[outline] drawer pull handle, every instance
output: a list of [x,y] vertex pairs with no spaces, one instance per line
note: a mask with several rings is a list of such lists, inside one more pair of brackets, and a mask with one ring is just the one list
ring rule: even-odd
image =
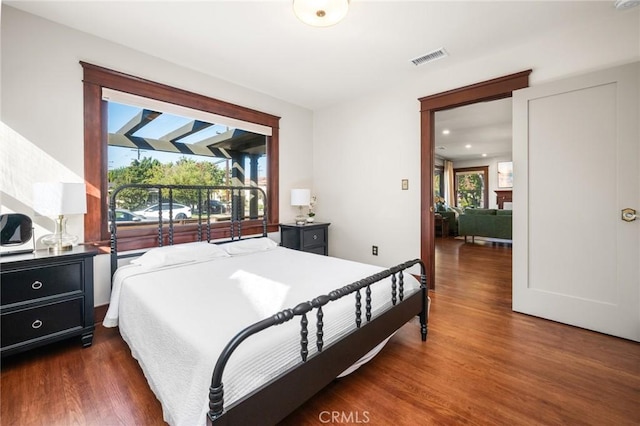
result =
[[43,283],[39,281],[35,281],[31,286],[32,289],[37,290],[43,287]]
[[31,325],[33,329],[39,329],[43,324],[43,322],[42,321],[38,319],[33,322],[32,325]]
[[314,234],[313,237],[314,240],[317,240],[318,236],[319,235]]

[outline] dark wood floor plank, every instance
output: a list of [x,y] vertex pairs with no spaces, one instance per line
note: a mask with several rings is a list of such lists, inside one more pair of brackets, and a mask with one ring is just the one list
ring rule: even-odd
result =
[[[439,238],[436,245],[438,290],[430,295],[432,300],[428,342],[422,343],[419,337],[419,322],[412,321],[399,330],[377,357],[348,377],[336,380],[284,420],[282,425],[354,424],[391,425],[441,425],[458,424],[481,425],[639,425],[640,418],[640,344],[517,313],[511,312],[511,245],[484,242],[466,244],[460,239]],[[98,326],[92,348],[81,349],[78,340],[62,342],[2,360],[0,414],[1,425],[163,425],[162,410],[137,363],[116,330]]]

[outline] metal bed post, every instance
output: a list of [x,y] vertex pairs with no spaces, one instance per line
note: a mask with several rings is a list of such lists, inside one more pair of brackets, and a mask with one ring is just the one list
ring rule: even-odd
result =
[[[197,241],[202,241],[202,210],[203,206],[202,197],[202,190],[199,189],[198,192],[197,202],[198,208],[198,217],[197,236]],[[209,209],[209,202],[207,199],[207,212]]]
[[162,246],[163,244],[163,236],[162,215],[162,187],[158,186],[158,195],[159,199],[158,204],[159,209],[158,210],[158,246]]

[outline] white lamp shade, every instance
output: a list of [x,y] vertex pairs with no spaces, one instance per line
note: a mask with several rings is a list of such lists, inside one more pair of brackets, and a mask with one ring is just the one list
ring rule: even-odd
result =
[[310,204],[310,189],[291,189],[291,206],[306,206]]
[[87,209],[86,204],[86,185],[82,183],[45,182],[47,183],[35,183],[33,186],[33,207],[36,214],[49,217],[62,215],[85,214]]
[[333,25],[339,22],[347,15],[349,4],[349,0],[293,0],[293,10],[298,19],[308,25],[319,27],[325,27]]

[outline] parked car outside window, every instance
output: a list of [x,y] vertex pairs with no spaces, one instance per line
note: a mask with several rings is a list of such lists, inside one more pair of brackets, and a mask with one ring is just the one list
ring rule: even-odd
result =
[[[116,209],[115,214],[115,218],[118,225],[131,224],[139,223],[145,219],[145,217],[141,215],[136,214],[128,210],[124,209]],[[109,210],[109,220],[111,221],[113,218],[113,213]]]
[[[192,215],[191,208],[182,204],[177,203],[173,203],[172,208],[173,220],[179,220],[191,218]],[[159,204],[155,204],[146,208],[142,210],[135,211],[134,213],[142,216],[148,219],[158,219],[159,211]],[[168,220],[169,214],[169,203],[162,203],[162,216],[163,220]]]

